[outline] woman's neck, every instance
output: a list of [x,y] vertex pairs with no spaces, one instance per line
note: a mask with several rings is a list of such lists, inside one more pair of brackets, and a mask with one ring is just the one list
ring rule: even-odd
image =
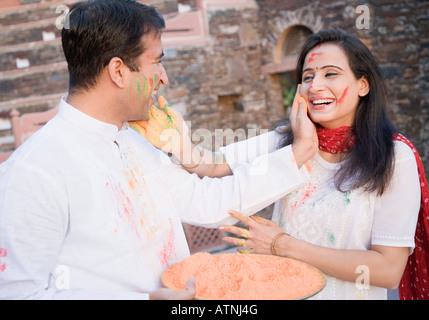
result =
[[320,150],[318,150],[320,156],[326,161],[330,163],[338,163],[343,161],[344,159],[344,154],[335,154],[327,152]]

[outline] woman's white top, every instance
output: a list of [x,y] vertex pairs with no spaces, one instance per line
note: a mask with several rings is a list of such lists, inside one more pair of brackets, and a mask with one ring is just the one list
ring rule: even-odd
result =
[[[285,231],[294,237],[324,247],[340,249],[369,250],[372,245],[377,245],[397,247],[409,247],[411,253],[414,247],[414,238],[420,203],[421,194],[416,161],[412,150],[403,142],[395,141],[395,165],[393,177],[388,188],[382,196],[377,196],[376,192],[366,192],[362,189],[357,189],[350,192],[341,192],[336,189],[333,178],[342,163],[330,163],[324,160],[318,153],[308,163],[310,167],[311,182],[290,193],[281,200],[277,201],[274,209],[273,218]],[[387,299],[387,289],[369,285],[371,281],[371,271],[364,265],[356,267],[356,282],[343,281],[327,275],[327,286],[312,299]],[[223,151],[232,168],[242,161],[248,161],[257,156],[259,151],[265,149],[254,145],[266,144],[269,152],[275,150],[281,137],[273,131],[262,136],[224,148]],[[245,149],[255,151],[245,153]],[[248,155],[245,160],[243,154]]]

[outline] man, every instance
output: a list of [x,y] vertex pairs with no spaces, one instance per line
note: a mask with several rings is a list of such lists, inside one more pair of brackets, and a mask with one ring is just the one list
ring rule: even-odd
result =
[[62,99],[57,116],[25,142],[0,168],[0,253],[0,299],[190,299],[196,294],[192,280],[183,292],[175,292],[161,287],[160,276],[167,267],[188,256],[189,252],[181,222],[212,227],[236,222],[227,214],[232,208],[251,215],[306,182],[307,171],[296,166],[314,155],[314,147],[304,133],[294,132],[302,145],[294,144],[295,158],[291,148],[282,149],[265,156],[267,163],[267,176],[249,174],[253,164],[242,165],[235,169],[234,175],[219,179],[200,178],[171,163],[168,158],[134,130],[123,125],[127,121],[148,119],[149,109],[153,102],[151,95],[168,82],[167,75],[161,63],[163,52],[160,36],[165,22],[154,9],[132,0],[91,0],[73,5],[69,16],[71,28],[62,31],[63,47],[70,74],[69,95]]

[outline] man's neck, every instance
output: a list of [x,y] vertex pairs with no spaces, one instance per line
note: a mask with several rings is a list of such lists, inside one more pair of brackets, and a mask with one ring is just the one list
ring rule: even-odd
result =
[[117,126],[120,131],[124,121],[114,116],[114,109],[115,111],[114,100],[106,93],[102,94],[96,90],[92,90],[86,91],[80,90],[80,91],[71,93],[70,92],[65,101],[75,108],[93,118],[103,122],[112,124]]

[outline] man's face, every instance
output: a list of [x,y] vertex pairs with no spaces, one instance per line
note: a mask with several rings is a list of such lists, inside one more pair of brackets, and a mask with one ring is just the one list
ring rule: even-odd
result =
[[161,84],[166,85],[168,84],[168,78],[165,70],[161,62],[161,60],[164,54],[160,36],[149,35],[144,37],[144,41],[146,50],[137,60],[139,71],[131,73],[130,82],[128,83],[129,87],[130,100],[133,102],[133,110],[130,116],[135,119],[127,119],[130,120],[147,120],[149,116],[149,112],[150,108],[156,99],[151,95],[155,95]]

